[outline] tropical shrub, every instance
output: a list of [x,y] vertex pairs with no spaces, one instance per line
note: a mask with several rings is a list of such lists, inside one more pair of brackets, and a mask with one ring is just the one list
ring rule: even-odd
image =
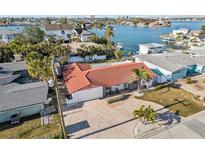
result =
[[157,85],[155,88],[156,92],[157,91],[166,87],[168,86],[165,85]]
[[139,119],[140,119],[143,124],[145,124],[149,122],[155,123],[157,119],[157,115],[156,111],[154,111],[153,107],[152,109],[150,105],[147,107],[146,108],[143,104],[139,109],[135,109],[133,113],[134,118]]
[[112,104],[112,103],[116,102],[127,99],[129,95],[127,94],[122,94],[122,95],[112,98],[108,99],[107,102],[108,104]]
[[192,81],[191,77],[187,77],[189,78],[186,78],[186,82],[187,84],[191,84],[192,82]]

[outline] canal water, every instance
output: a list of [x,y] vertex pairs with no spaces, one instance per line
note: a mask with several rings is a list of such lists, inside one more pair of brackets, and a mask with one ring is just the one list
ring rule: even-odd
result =
[[[111,39],[116,43],[122,43],[123,47],[124,45],[124,50],[128,51],[137,52],[139,48],[138,49],[138,44],[145,43],[154,43],[152,42],[159,43],[163,43],[161,39],[160,40],[160,35],[163,34],[169,33],[173,31],[173,29],[186,28],[190,29],[191,30],[197,30],[201,29],[201,26],[205,24],[205,21],[172,21],[172,26],[170,27],[136,27],[124,25],[112,25],[114,28],[114,32],[115,36]],[[98,29],[91,29],[90,31],[94,32],[95,33],[100,36],[103,36],[105,31],[105,29],[101,30],[101,31]]]

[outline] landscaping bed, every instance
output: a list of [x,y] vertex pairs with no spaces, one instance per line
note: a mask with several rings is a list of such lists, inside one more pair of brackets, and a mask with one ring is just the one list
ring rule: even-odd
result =
[[127,94],[121,94],[121,95],[110,98],[107,100],[107,103],[110,104],[124,100],[128,98],[130,96]]
[[56,114],[54,114],[53,123],[48,125],[42,126],[41,127],[41,123],[39,115],[34,116],[26,118],[22,118],[21,123],[13,126],[7,123],[1,124],[0,125],[0,138],[5,139],[20,139],[42,138],[61,138],[61,129],[58,115]]
[[181,116],[182,116],[186,117],[196,113],[202,111],[204,108],[201,102],[197,101],[194,96],[190,93],[184,90],[177,87],[167,86],[161,86],[163,87],[159,88],[156,90],[148,92],[145,92],[143,96],[137,99],[141,99],[151,101],[159,104],[164,106],[164,107],[169,109],[174,112],[175,112]]

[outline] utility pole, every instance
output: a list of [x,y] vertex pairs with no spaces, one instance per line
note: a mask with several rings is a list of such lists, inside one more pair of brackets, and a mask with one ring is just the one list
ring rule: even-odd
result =
[[62,110],[60,99],[59,88],[58,90],[57,80],[56,73],[54,67],[54,60],[53,58],[51,65],[52,63],[52,70],[54,82],[54,84],[56,95],[57,100],[58,112],[60,116],[60,119],[61,127],[63,134],[64,138],[67,139],[67,137],[68,137],[66,132],[64,119],[63,115]]

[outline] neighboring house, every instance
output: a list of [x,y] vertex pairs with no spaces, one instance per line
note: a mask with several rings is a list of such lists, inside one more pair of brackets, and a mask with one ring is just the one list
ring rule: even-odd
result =
[[190,31],[190,30],[185,28],[182,28],[178,29],[174,29],[172,33],[175,37],[176,36],[180,34],[187,35]]
[[162,53],[164,54],[160,54],[140,55],[136,55],[134,56],[136,60],[144,63],[155,72],[158,76],[157,82],[160,83],[166,82],[171,80],[175,80],[186,77],[186,76],[196,72],[201,73],[205,73],[205,58],[201,57],[192,57],[187,54],[179,53]]
[[190,35],[198,37],[203,31],[201,30],[191,30],[190,33]]
[[72,25],[64,24],[45,24],[44,29],[44,30],[46,34],[46,35],[50,36],[54,36],[55,37],[65,39],[63,40],[68,41],[70,38],[72,34],[73,27]]
[[[131,87],[135,87],[136,89],[136,85],[130,84],[129,85],[129,80],[132,74],[133,74],[132,70],[135,69],[145,69],[151,75],[149,76],[153,78],[156,76],[147,66],[142,63],[131,63],[117,64],[110,66],[91,68],[90,64],[75,63],[74,64],[68,65],[64,68],[63,73],[64,80],[69,94],[66,102],[69,104],[102,98],[112,93],[117,92],[121,90],[127,89]],[[148,86],[152,86],[152,80],[151,78],[148,82]],[[144,81],[140,84],[145,85]]]
[[151,43],[149,44],[139,44],[139,53],[142,54],[149,54],[158,53],[162,53],[165,49],[165,45],[160,44],[156,43]]
[[13,40],[14,40],[17,35],[18,34],[23,33],[21,31],[9,30],[0,30],[0,40],[5,43],[7,43]]
[[91,58],[93,59],[89,59],[89,56],[87,56],[84,58],[83,58],[77,54],[77,50],[81,48],[81,46],[99,46],[97,47],[102,46],[93,42],[72,42],[68,44],[71,48],[71,52],[70,57],[68,61],[71,63],[80,62],[90,61],[99,60],[104,60],[106,59],[106,55],[95,55]]
[[90,37],[95,34],[89,31],[84,28],[74,28],[73,31],[73,35],[76,37],[81,38],[79,39],[83,42],[88,42]]
[[16,62],[12,62],[4,63],[0,63],[0,73],[3,73],[3,70],[6,75],[8,72],[9,72],[13,74],[21,74],[19,75],[24,76],[28,75],[27,68],[25,61],[20,61]]
[[41,82],[33,80],[27,78],[25,71],[26,71],[26,66],[24,62],[17,62],[13,63],[0,63],[0,123],[6,122],[11,120],[12,115],[18,115],[20,118],[33,115],[35,114],[39,114],[44,108],[44,102],[46,102],[47,98],[48,91],[48,87],[46,82]]

